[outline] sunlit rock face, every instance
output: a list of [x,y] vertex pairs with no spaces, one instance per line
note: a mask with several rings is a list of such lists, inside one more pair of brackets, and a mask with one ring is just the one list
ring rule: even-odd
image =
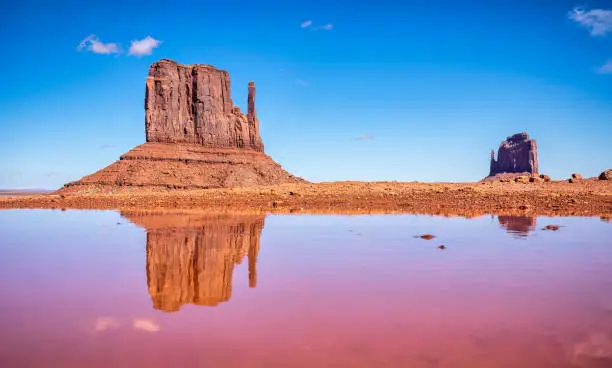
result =
[[178,310],[185,304],[212,306],[229,300],[231,296],[234,267],[242,262],[245,256],[248,256],[249,278],[249,285],[254,288],[257,282],[256,263],[264,221],[264,215],[227,216],[194,214],[190,215],[181,214],[175,216],[163,214],[122,213],[131,221],[147,229],[146,262],[147,285],[155,309],[169,312]]
[[255,86],[253,81],[248,84],[248,107],[247,115],[243,114],[238,107],[234,106],[231,96],[231,88],[229,72],[207,65],[202,64],[186,65],[167,59],[163,59],[151,65],[146,85],[145,110],[146,142],[177,143],[190,143],[216,148],[247,148],[263,152],[263,145],[259,131],[259,122],[256,115],[255,102]]

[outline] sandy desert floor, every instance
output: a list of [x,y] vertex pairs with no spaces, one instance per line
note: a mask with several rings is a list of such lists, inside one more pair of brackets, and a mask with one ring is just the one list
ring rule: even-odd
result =
[[174,209],[213,210],[237,210],[267,213],[342,213],[350,214],[371,213],[410,213],[466,216],[470,217],[486,214],[500,214],[568,216],[593,216],[612,217],[612,181],[588,179],[575,183],[564,182],[528,183],[431,183],[409,182],[340,182],[309,184],[287,184],[274,186],[224,189],[183,190],[126,186],[120,187],[90,187],[75,193],[66,190],[46,195],[0,198],[0,208],[102,209],[143,209],[166,210]]

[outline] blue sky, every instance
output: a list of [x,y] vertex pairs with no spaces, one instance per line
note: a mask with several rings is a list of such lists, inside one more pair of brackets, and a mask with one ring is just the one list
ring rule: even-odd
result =
[[212,64],[230,72],[234,102],[245,110],[248,80],[255,80],[258,90],[258,110],[266,152],[291,172],[312,181],[354,180],[469,181],[482,179],[489,171],[489,151],[514,132],[526,131],[539,142],[540,171],[562,179],[574,171],[592,177],[612,165],[612,1],[577,2],[560,0],[431,1],[257,1],[191,2],[143,1],[46,2],[21,1],[3,5],[0,20],[2,87],[0,91],[0,157],[0,188],[54,188],[105,167],[134,146],[144,142],[144,86],[149,64],[163,57],[181,62]]

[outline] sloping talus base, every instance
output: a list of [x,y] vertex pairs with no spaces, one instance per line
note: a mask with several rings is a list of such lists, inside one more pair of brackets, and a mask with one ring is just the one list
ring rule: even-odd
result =
[[168,143],[145,143],[134,148],[122,156],[119,160],[97,172],[65,185],[59,192],[68,193],[93,192],[94,188],[123,187],[153,187],[179,189],[193,189],[246,187],[305,182],[304,180],[290,174],[263,152],[245,149],[217,149],[204,147],[199,145]]

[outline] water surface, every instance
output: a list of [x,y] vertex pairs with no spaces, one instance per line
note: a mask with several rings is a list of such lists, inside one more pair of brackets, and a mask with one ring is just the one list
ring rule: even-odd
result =
[[[80,211],[0,210],[0,367],[523,367],[612,367],[612,225],[596,218],[483,217],[471,219],[405,215],[397,216],[276,216],[197,213],[177,214]],[[541,230],[547,224],[561,225],[557,231]],[[429,241],[417,236],[426,233],[437,236]]]

